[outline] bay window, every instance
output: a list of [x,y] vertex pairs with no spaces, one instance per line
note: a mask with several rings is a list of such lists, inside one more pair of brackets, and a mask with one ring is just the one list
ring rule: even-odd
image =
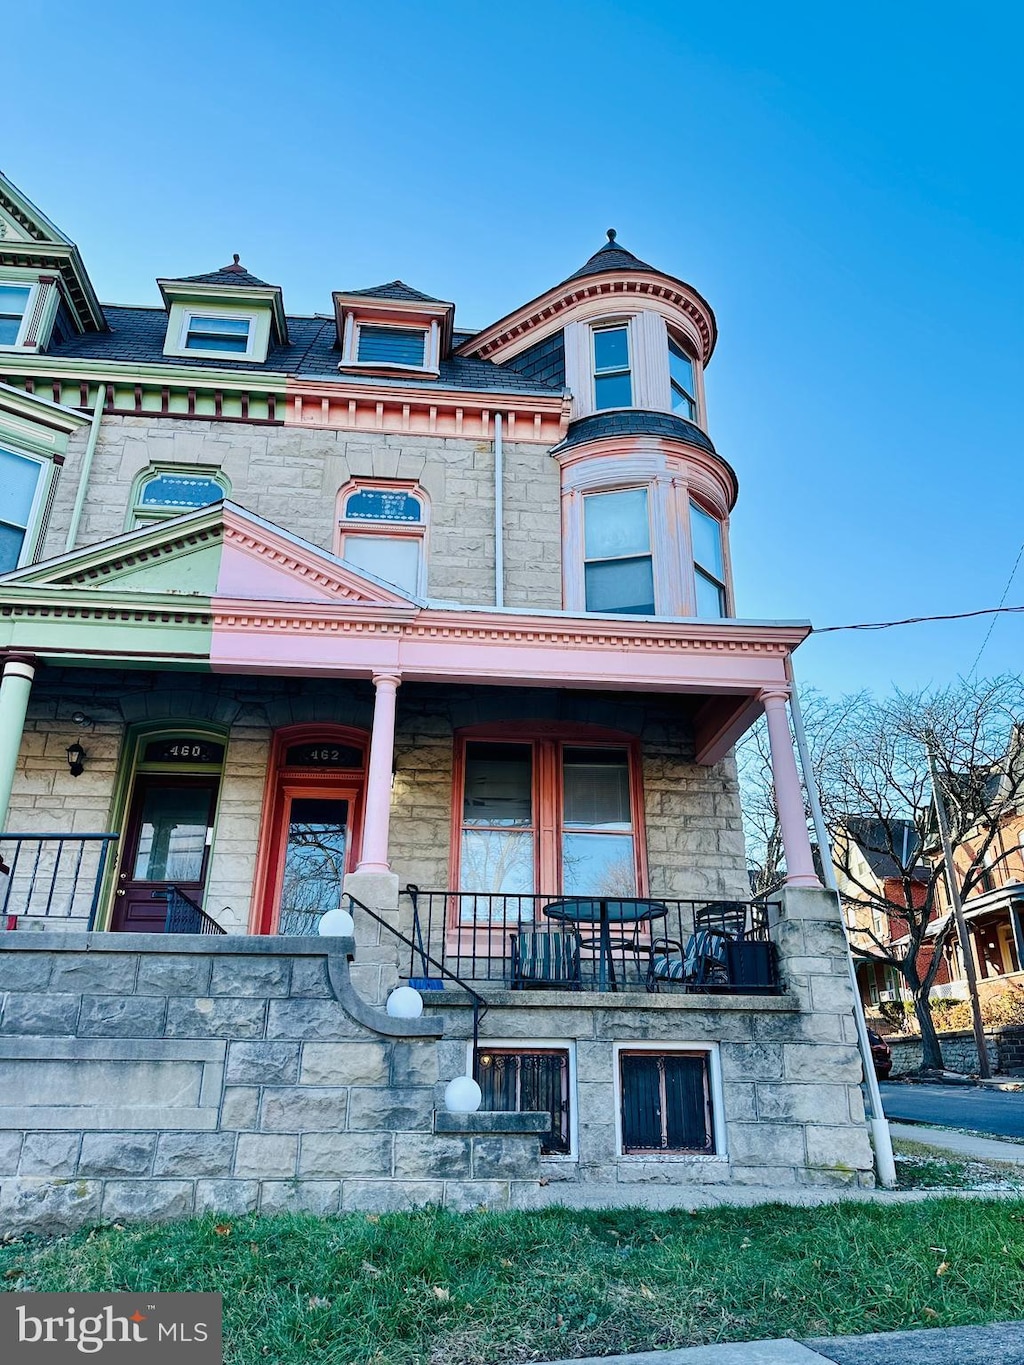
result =
[[653,567],[647,488],[587,495],[584,500],[584,557],[585,599],[587,611],[629,614],[655,614],[655,602]]
[[700,618],[718,618],[726,616],[727,608],[722,530],[720,522],[691,499],[690,504],[690,520],[693,551],[696,615]]
[[[630,745],[593,744],[544,738],[527,741],[465,740],[462,758],[458,840],[458,889],[465,893],[519,895],[636,896],[639,882],[638,840],[635,821],[636,759]],[[477,908],[469,897],[461,899],[463,917],[477,918]],[[528,903],[524,903],[521,918],[529,917]]]
[[696,396],[696,378],[693,360],[680,343],[670,336],[668,342],[671,398],[672,409],[674,413],[691,421],[696,420],[697,411]]
[[632,389],[629,328],[625,325],[595,329],[593,333],[594,385],[595,410],[630,406],[632,402]]

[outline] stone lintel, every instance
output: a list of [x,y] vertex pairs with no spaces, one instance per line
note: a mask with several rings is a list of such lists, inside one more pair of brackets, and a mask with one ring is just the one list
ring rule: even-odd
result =
[[532,1136],[547,1133],[551,1125],[551,1116],[546,1113],[532,1112],[478,1111],[466,1114],[456,1114],[435,1109],[434,1118],[434,1133],[439,1134],[495,1134]]

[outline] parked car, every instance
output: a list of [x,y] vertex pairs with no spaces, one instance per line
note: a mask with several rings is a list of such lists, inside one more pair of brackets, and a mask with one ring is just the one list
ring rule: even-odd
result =
[[875,1030],[868,1028],[868,1034],[876,1077],[880,1080],[887,1080],[891,1074],[893,1063],[891,1050],[887,1042]]

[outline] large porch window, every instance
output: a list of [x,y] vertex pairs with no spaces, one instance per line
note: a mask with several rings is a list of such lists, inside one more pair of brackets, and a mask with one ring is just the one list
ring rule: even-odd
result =
[[[636,757],[631,744],[590,744],[540,737],[529,741],[464,740],[461,768],[457,881],[459,891],[515,897],[537,895],[634,896],[641,882],[637,830],[638,783]],[[473,918],[473,900],[461,897],[463,917]],[[520,918],[527,918],[529,902],[523,902]]]

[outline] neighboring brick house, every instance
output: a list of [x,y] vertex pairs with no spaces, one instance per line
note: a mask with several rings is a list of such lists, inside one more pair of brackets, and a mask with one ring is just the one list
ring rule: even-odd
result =
[[[89,978],[83,1002],[118,994],[96,951],[133,960],[130,992],[170,999],[158,1025],[141,1005],[116,1025],[149,1066],[171,1064],[149,1039],[170,1027],[176,997],[192,993],[198,1037],[271,1050],[234,1068],[252,1086],[319,1085],[273,1049],[340,1034],[270,1032],[275,999],[256,1023],[244,1001],[259,989],[300,995],[302,954],[328,953],[331,940],[310,941],[322,913],[355,896],[355,984],[369,1003],[357,1028],[395,1033],[379,1005],[399,977],[444,979],[449,989],[423,992],[437,1034],[419,1078],[458,1071],[471,1034],[461,1000],[489,1010],[472,1060],[491,1110],[540,1109],[553,1115],[541,1166],[578,1180],[871,1179],[838,908],[814,872],[787,718],[790,655],[810,630],[804,622],[737,620],[728,543],[737,476],[707,435],[703,374],[718,336],[713,311],[695,289],[609,241],[568,278],[474,334],[458,328],[454,306],[401,283],[335,291],[316,316],[288,316],[282,293],[235,262],[210,273],[160,279],[161,307],[100,305],[77,248],[10,183],[0,180],[0,586],[0,846],[5,962],[30,993]],[[790,877],[778,907],[750,905],[732,745],[765,712]],[[103,1037],[80,1016],[8,996],[2,1035]],[[263,1167],[248,1153],[245,1180],[303,1177],[310,1129],[296,1118],[295,1146],[266,1143]],[[261,1129],[263,1109],[226,1094],[215,1131]],[[210,958],[217,981],[248,981],[222,1028]],[[364,1159],[395,1183],[403,1170],[396,1149]],[[389,1051],[366,1084],[395,1089],[398,1064]],[[346,1152],[359,1147],[343,1061],[335,1089],[349,1095]],[[217,958],[236,954],[249,972],[218,974]],[[262,965],[277,953],[291,963],[286,978]],[[90,952],[91,969],[76,973],[67,954]],[[155,1179],[160,1149],[134,1175]]]

